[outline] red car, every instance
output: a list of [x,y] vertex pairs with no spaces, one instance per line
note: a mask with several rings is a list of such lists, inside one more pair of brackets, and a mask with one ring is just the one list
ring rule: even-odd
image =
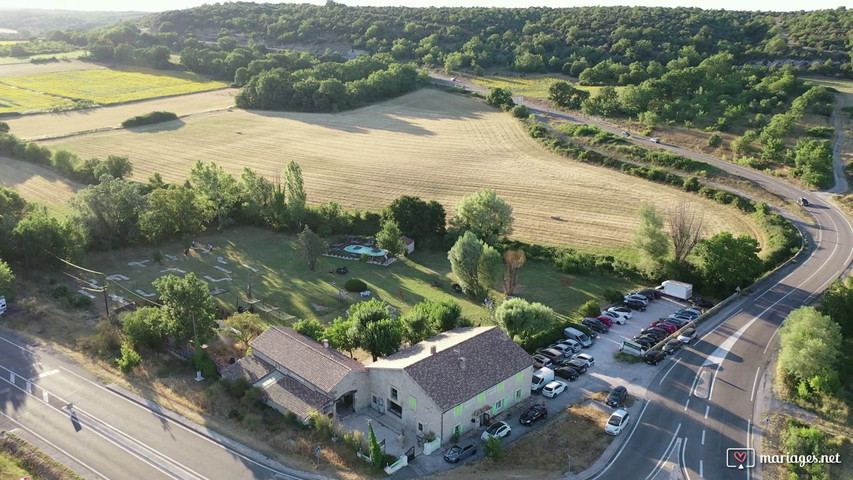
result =
[[613,326],[613,319],[608,316],[602,315],[595,317],[595,318],[605,324],[608,328]]
[[650,324],[650,327],[656,327],[664,330],[668,333],[673,333],[679,329],[675,325],[665,322],[661,321],[657,321]]

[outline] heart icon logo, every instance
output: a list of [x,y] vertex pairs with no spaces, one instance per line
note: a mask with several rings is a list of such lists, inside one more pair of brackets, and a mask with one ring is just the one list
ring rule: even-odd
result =
[[733,455],[735,459],[736,460],[740,463],[743,463],[747,458],[747,452],[743,451],[736,451],[738,452],[733,452]]

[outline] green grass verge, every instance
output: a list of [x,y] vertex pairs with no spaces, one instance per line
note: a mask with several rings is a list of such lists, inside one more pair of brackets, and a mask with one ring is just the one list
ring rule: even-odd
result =
[[[152,258],[154,247],[139,247],[110,252],[89,254],[82,265],[110,274],[123,274],[131,280],[112,282],[114,292],[130,300],[142,298],[132,293],[138,289],[148,293],[156,293],[151,282],[160,276],[179,272],[163,270],[175,268],[216,279],[230,277],[232,281],[208,282],[211,288],[224,287],[228,291],[215,297],[220,306],[229,311],[235,310],[239,295],[245,294],[247,284],[251,279],[254,296],[296,318],[314,318],[326,322],[344,313],[349,306],[362,299],[352,292],[347,300],[339,300],[337,292],[347,279],[354,277],[365,281],[373,296],[383,299],[402,313],[424,299],[438,301],[453,299],[460,303],[464,315],[476,324],[493,324],[488,310],[482,306],[482,300],[454,293],[451,287],[455,280],[445,253],[420,251],[387,267],[321,256],[314,272],[309,271],[307,263],[297,252],[294,244],[295,236],[252,227],[239,227],[221,233],[200,235],[194,239],[203,246],[212,243],[215,247],[211,254],[193,252],[188,259],[183,254],[190,242],[165,244],[159,248],[165,254],[177,256],[178,260],[165,259],[161,265],[150,261],[143,267],[127,264]],[[627,290],[634,286],[632,282],[600,274],[578,275],[561,274],[551,263],[528,261],[521,270],[517,296],[550,306],[559,314],[569,314],[589,299],[601,299],[605,289]],[[329,271],[341,266],[347,266],[350,272],[344,276]],[[503,294],[492,290],[491,298],[501,298]],[[259,270],[253,274],[243,263]],[[217,257],[222,257],[228,264],[218,263]],[[440,282],[442,287],[434,287],[432,282]],[[217,267],[232,271],[228,274]]]

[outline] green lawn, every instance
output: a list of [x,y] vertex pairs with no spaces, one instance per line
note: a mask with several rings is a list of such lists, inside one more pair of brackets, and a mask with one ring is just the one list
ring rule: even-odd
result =
[[[176,268],[216,279],[230,277],[232,281],[208,282],[211,288],[224,287],[228,291],[215,297],[221,306],[229,311],[235,310],[239,294],[245,294],[247,283],[252,279],[254,296],[297,318],[316,318],[324,322],[344,313],[351,304],[362,299],[351,292],[347,300],[338,300],[337,289],[350,277],[360,278],[368,284],[373,296],[382,299],[402,312],[424,299],[438,300],[455,299],[462,305],[464,315],[476,323],[491,324],[489,313],[478,300],[454,293],[450,287],[454,281],[446,254],[417,251],[409,258],[401,260],[387,267],[326,257],[318,259],[315,272],[311,272],[294,247],[295,236],[249,227],[238,227],[219,234],[199,235],[195,240],[201,244],[214,243],[214,251],[208,254],[193,252],[188,259],[182,254],[191,241],[162,245],[162,253],[178,256],[178,260],[164,259],[163,265],[148,261],[145,266],[132,266],[128,263],[152,258],[153,247],[140,247],[89,255],[81,265],[109,274],[126,275],[130,280],[112,282],[123,286],[111,289],[129,300],[141,299],[132,293],[139,289],[147,293],[156,292],[150,282],[160,276],[176,272],[162,271],[168,268]],[[618,279],[599,275],[579,276],[563,275],[550,265],[531,261],[522,268],[517,295],[531,301],[541,302],[551,307],[559,314],[568,314],[590,298],[601,298],[601,293],[608,288],[627,290],[635,285]],[[340,275],[328,272],[340,266],[347,266],[350,274]],[[502,293],[492,292],[492,298],[502,298]],[[254,273],[242,264],[257,268],[258,272]],[[230,270],[229,274],[213,267],[217,266]],[[98,297],[94,302],[99,308],[103,301]],[[441,288],[431,286],[436,281],[443,283]],[[218,263],[217,257],[223,257],[227,264]]]

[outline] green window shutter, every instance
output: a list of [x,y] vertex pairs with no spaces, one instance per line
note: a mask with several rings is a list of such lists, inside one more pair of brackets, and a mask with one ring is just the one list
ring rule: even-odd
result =
[[485,399],[485,393],[481,393],[479,394],[478,395],[478,404],[483,403],[484,403]]
[[518,372],[516,375],[516,381],[520,383],[523,379],[523,374],[522,372]]
[[461,405],[457,405],[454,412],[456,417],[461,415],[461,409],[462,411]]
[[410,395],[409,404],[410,408],[413,410],[417,409],[416,408],[416,401],[415,397],[411,396]]
[[504,382],[500,382],[498,385],[498,392],[503,392],[504,388]]

